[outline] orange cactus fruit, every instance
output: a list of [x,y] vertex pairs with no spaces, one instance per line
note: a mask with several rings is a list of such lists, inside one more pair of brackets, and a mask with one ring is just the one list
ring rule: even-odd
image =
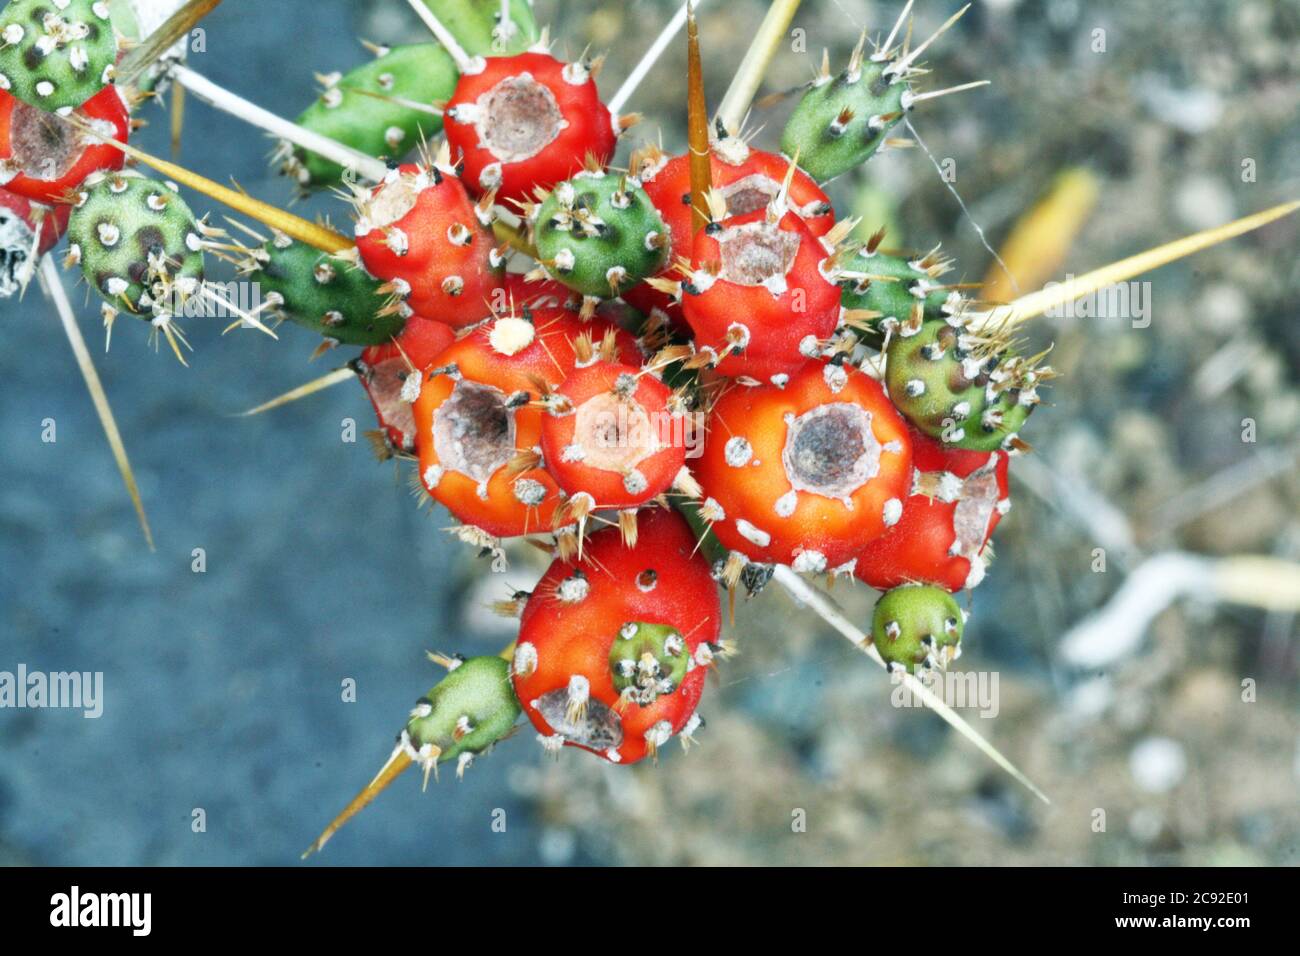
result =
[[512,678],[518,699],[546,749],[557,752],[563,745],[589,750],[614,763],[630,764],[652,755],[676,735],[685,745],[700,723],[695,713],[709,665],[720,651],[721,606],[708,562],[697,551],[695,537],[682,517],[669,509],[651,509],[642,517],[640,538],[634,548],[625,547],[616,528],[603,529],[590,537],[583,561],[555,560],[525,603],[512,664]]
[[541,447],[549,471],[571,500],[578,496],[586,496],[586,510],[609,509],[634,509],[670,489],[685,467],[684,404],[676,394],[650,372],[619,362],[608,362],[597,357],[592,364],[575,369],[547,399],[547,409],[542,418]]
[[457,335],[449,325],[413,315],[395,338],[381,345],[369,346],[351,363],[375,409],[380,427],[390,448],[408,454],[415,450],[415,422],[411,403],[402,399],[407,378],[413,375],[418,378],[437,356],[454,342]]
[[784,386],[734,387],[721,396],[710,411],[704,453],[694,470],[705,497],[700,512],[724,547],[747,562],[785,564],[800,572],[852,573],[864,543],[879,537],[899,521],[912,480],[912,446],[907,427],[878,382],[859,370],[836,360],[811,360],[794,372]]
[[567,311],[556,309],[497,316],[481,324],[436,356],[404,397],[412,403],[420,479],[426,490],[458,519],[498,538],[547,531],[560,498],[558,486],[542,465],[540,445],[543,394],[557,387],[576,368],[577,354],[592,334],[611,336],[619,352],[640,355],[634,337],[597,321],[584,323]]

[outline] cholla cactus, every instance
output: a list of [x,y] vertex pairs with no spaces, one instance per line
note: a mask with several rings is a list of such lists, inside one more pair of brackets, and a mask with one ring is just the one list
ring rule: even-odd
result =
[[27,103],[47,111],[69,114],[113,81],[118,44],[107,0],[11,0],[0,15],[0,87]]
[[[914,675],[957,659],[965,618],[954,596],[984,579],[993,531],[1008,509],[1011,457],[1029,449],[1019,435],[1053,371],[1025,354],[1014,330],[1032,306],[984,311],[943,278],[950,266],[936,251],[916,257],[884,251],[882,231],[860,245],[819,184],[870,159],[911,106],[941,93],[913,92],[919,58],[960,14],[913,48],[905,14],[869,56],[864,36],[838,78],[825,67],[796,107],[776,153],[754,148],[739,126],[759,81],[742,70],[715,123],[708,122],[696,31],[690,35],[690,148],[676,156],[642,144],[625,170],[611,166],[630,87],[603,102],[598,87],[599,60],[558,61],[522,1],[409,0],[440,43],[383,50],[372,64],[327,80],[325,96],[293,125],[205,82],[202,95],[286,140],[281,154],[302,186],[343,182],[357,218],[351,237],[277,209],[124,144],[125,128],[96,114],[107,73],[74,89],[51,55],[88,69],[112,28],[86,32],[65,22],[104,5],[50,1],[66,14],[39,17],[46,41],[31,40],[23,24],[47,5],[15,0],[5,15],[9,142],[0,141],[5,181],[34,201],[73,197],[67,258],[108,301],[107,320],[124,308],[173,336],[171,321],[189,296],[204,295],[204,252],[235,262],[267,292],[274,312],[321,335],[324,345],[365,348],[325,383],[358,377],[376,409],[378,457],[413,463],[417,498],[435,500],[461,522],[451,533],[500,563],[504,538],[528,536],[551,554],[552,564],[532,593],[516,592],[498,610],[520,617],[518,639],[499,657],[437,658],[450,672],[413,711],[386,766],[314,848],[407,767],[458,767],[507,736],[522,712],[547,752],[579,747],[626,766],[694,736],[706,671],[727,652],[718,586],[755,594],[776,580],[924,694]],[[272,237],[245,248],[197,219],[171,185],[104,168],[123,152],[271,227]],[[832,609],[800,575],[855,578],[882,590],[869,635]],[[30,205],[6,203],[10,216],[37,256],[51,239]],[[35,170],[30,131],[49,119],[60,161],[49,175]],[[686,423],[697,411],[705,424],[698,462],[686,456]],[[761,28],[760,55],[786,27],[777,16]],[[974,741],[980,737],[933,698],[929,703]],[[173,64],[162,70],[183,86],[196,78]],[[423,145],[442,123],[446,144]]]

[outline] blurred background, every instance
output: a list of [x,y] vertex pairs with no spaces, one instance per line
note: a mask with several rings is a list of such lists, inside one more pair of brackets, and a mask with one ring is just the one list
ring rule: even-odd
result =
[[[740,649],[705,694],[700,748],[627,769],[570,750],[549,761],[525,730],[456,780],[399,782],[330,844],[319,864],[1295,864],[1300,843],[1300,731],[1295,594],[1232,561],[1237,554],[1300,562],[1300,270],[1295,216],[1145,277],[1151,324],[1137,328],[1130,317],[1037,319],[1030,331],[1063,375],[1025,433],[1037,453],[1013,463],[1013,510],[998,529],[996,562],[972,598],[962,668],[999,674],[999,714],[963,713],[1054,798],[1044,807],[929,713],[890,706],[890,682],[862,655],[774,587],[736,609]],[[402,474],[340,437],[347,419],[372,428],[367,398],[353,382],[255,419],[234,414],[343,363],[342,352],[309,362],[318,339],[286,325],[279,340],[196,324],[191,369],[145,347],[145,330],[120,321],[110,354],[100,352],[98,306],[79,285],[72,294],[126,439],[159,545],[148,553],[53,310],[37,287],[0,308],[0,669],[103,671],[106,708],[98,721],[71,711],[0,710],[0,864],[289,864],[383,762],[411,704],[438,678],[423,651],[494,652],[513,635],[482,606],[541,573],[528,548],[512,548],[513,570],[499,576],[446,534],[447,515],[415,505]],[[890,245],[925,250],[942,241],[964,281],[982,282],[999,247],[1026,290],[1300,195],[1300,5],[1293,0],[1099,2],[982,0],[931,50],[924,90],[989,78],[990,87],[920,105],[911,120],[925,147],[888,151],[830,188],[839,212],[889,227]],[[350,68],[367,57],[357,38],[394,42],[424,37],[399,0],[227,0],[205,23],[207,49],[190,63],[214,81],[292,117],[317,95],[313,74]],[[674,2],[537,1],[561,52],[608,51],[601,89],[612,92],[677,6]],[[288,204],[294,190],[268,167],[270,140],[191,99],[181,162],[221,182],[231,176],[258,198]],[[764,90],[772,93],[809,80],[825,46],[839,70],[862,27],[887,32],[902,3],[808,0]],[[755,0],[707,0],[699,12],[710,103],[719,101],[765,7]],[[685,54],[676,43],[631,103],[646,121],[632,136],[684,147]],[[774,149],[790,100],[754,111],[755,144]],[[167,154],[167,113],[149,105],[142,147]],[[919,0],[915,36],[932,33],[957,3]],[[840,583],[833,595],[865,625],[874,593]],[[347,224],[346,207],[323,195],[293,207]],[[41,442],[43,419],[57,420],[58,442]],[[205,549],[207,572],[191,572],[193,549]],[[791,832],[794,810],[805,810],[807,832]],[[196,210],[224,211],[189,193]]]

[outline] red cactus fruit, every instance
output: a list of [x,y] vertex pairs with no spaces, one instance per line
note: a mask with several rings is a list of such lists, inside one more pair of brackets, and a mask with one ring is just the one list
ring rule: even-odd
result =
[[[542,419],[541,448],[548,470],[569,497],[565,511],[579,518],[596,509],[634,509],[668,490],[678,480],[694,485],[685,468],[685,408],[681,398],[654,376],[631,365],[598,359],[594,364],[578,368],[546,399],[547,410]],[[630,514],[623,519],[626,526],[634,519]]]
[[395,339],[383,344],[366,348],[352,364],[375,409],[380,427],[390,448],[409,453],[415,450],[415,421],[411,403],[404,398],[411,393],[405,381],[413,374],[417,377],[432,364],[435,358],[455,341],[455,332],[446,324],[412,315]]
[[[790,166],[788,158],[752,148],[740,137],[729,136],[713,143],[711,154],[712,183],[722,194],[728,217],[741,216],[766,207],[778,194]],[[690,194],[689,156],[685,154],[670,158],[656,146],[647,146],[638,150],[631,159],[631,168],[670,230],[673,255],[688,255],[693,246]],[[829,232],[835,223],[833,207],[824,191],[803,171],[796,168],[789,189],[790,209],[801,217],[815,236],[820,237]],[[657,307],[676,320],[680,315],[680,309],[667,294],[645,282],[623,293],[623,299],[648,313]]]
[[727,584],[733,584],[746,559],[753,562],[790,564],[797,571],[849,573],[864,543],[878,537],[899,520],[911,480],[912,447],[907,428],[878,382],[859,370],[835,361],[813,360],[794,372],[785,386],[736,387],[725,393],[710,411],[704,454],[694,469],[705,497],[700,514],[732,554]]
[[357,250],[370,274],[389,283],[390,291],[413,312],[458,328],[477,323],[497,308],[504,282],[505,251],[498,248],[491,227],[493,216],[490,197],[476,204],[453,168],[440,161],[425,165],[407,164],[392,171],[381,184],[363,194],[357,201],[358,218],[356,225]]
[[914,470],[911,495],[905,500],[901,518],[887,533],[871,542],[857,558],[855,576],[876,589],[885,590],[913,582],[932,584],[952,592],[977,586],[984,577],[986,562],[982,555],[998,523],[1010,507],[1008,479],[1009,456],[1005,451],[983,452],[943,447],[942,443],[911,428]]
[[618,135],[617,122],[599,98],[594,79],[582,63],[565,64],[545,52],[530,51],[512,57],[488,57],[481,72],[463,74],[444,112],[444,131],[456,160],[464,163],[466,183],[476,195],[495,193],[500,201],[529,199],[537,187],[548,188],[581,170],[589,153],[603,167],[613,155]]
[[[114,146],[105,144],[62,119],[22,102],[7,92],[0,90],[0,188],[41,203],[59,203],[88,176],[97,171],[112,171],[123,168],[125,155]],[[87,101],[73,113],[100,134],[125,142],[129,134],[128,107],[117,87],[109,85]]]
[[638,355],[634,338],[599,322],[583,324],[573,314],[558,309],[498,317],[484,323],[435,356],[419,384],[417,396],[409,385],[405,396],[412,401],[421,481],[429,493],[465,524],[476,526],[493,536],[506,537],[548,530],[560,496],[555,481],[541,465],[541,392],[557,387],[575,367],[579,354],[591,357],[591,334],[611,336],[619,352]]
[[790,373],[801,366],[834,331],[840,320],[840,289],[829,277],[832,254],[795,213],[781,212],[778,205],[723,221],[714,221],[695,237],[692,270],[681,288],[684,315],[694,333],[696,349],[710,357],[720,373],[731,378],[741,376],[780,385]]
[[599,754],[611,762],[629,764],[655,753],[675,734],[687,742],[698,723],[695,710],[703,689],[706,669],[715,652],[721,624],[721,603],[706,560],[696,552],[696,541],[684,519],[669,509],[653,509],[643,517],[639,541],[633,549],[624,547],[616,528],[592,534],[583,563],[555,560],[525,604],[512,669],[515,693],[547,750],[571,745]]

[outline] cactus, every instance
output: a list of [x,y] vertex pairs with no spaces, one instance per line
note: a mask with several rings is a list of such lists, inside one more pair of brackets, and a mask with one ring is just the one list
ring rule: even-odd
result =
[[747,562],[788,564],[798,571],[852,574],[857,554],[899,520],[911,480],[911,444],[907,429],[878,383],[860,371],[839,361],[811,360],[779,387],[771,384],[728,391],[712,407],[707,431],[710,437],[694,470],[705,497],[699,513],[731,555],[726,580],[733,588]]
[[966,618],[953,596],[943,589],[925,585],[911,584],[894,588],[880,597],[873,612],[871,634],[874,646],[890,667],[914,673],[920,670],[943,669],[961,655],[960,643]]
[[[454,91],[459,74],[450,55],[439,44],[429,43],[378,49],[376,58],[341,75],[335,73],[325,77],[325,91],[296,119],[297,124],[375,158],[400,158],[424,141],[433,139],[442,129],[441,117],[409,104],[431,104],[447,100]],[[339,184],[344,168],[316,154],[284,143],[278,154],[283,171],[305,189]]]
[[387,282],[387,287],[419,314],[460,328],[484,319],[499,301],[504,279],[504,251],[498,248],[490,226],[494,218],[490,196],[476,204],[469,196],[455,168],[449,166],[445,152],[438,160],[398,167],[375,189],[360,192],[355,201],[358,217],[355,229],[358,253],[370,273]]
[[181,308],[201,287],[204,277],[204,228],[172,184],[156,182],[131,171],[97,173],[86,179],[77,193],[69,223],[67,264],[79,266],[88,282],[106,299],[112,309],[121,307],[142,318],[165,320],[183,313]]
[[241,270],[258,285],[264,299],[273,303],[273,314],[318,333],[334,343],[349,345],[378,345],[387,342],[402,331],[407,319],[401,311],[385,308],[390,298],[382,290],[382,284],[359,267],[321,252],[282,234],[276,236],[256,250],[250,250]]
[[923,52],[964,14],[969,4],[948,19],[933,35],[908,51],[908,37],[905,33],[900,47],[895,45],[908,10],[901,16],[887,38],[870,57],[865,57],[866,31],[861,36],[844,71],[832,77],[828,57],[824,55],[820,71],[808,87],[786,124],[781,141],[782,151],[791,156],[798,156],[803,169],[823,183],[863,164],[887,144],[887,135],[916,103],[983,85],[983,81],[945,90],[915,94],[908,79],[923,72],[915,65]]
[[68,115],[112,82],[118,45],[108,5],[102,0],[10,0],[0,17],[0,86],[28,104],[47,111]]
[[434,13],[469,54],[478,56],[497,55],[509,55],[522,52],[538,41],[538,32],[530,0],[508,0],[508,18],[503,22],[501,0],[421,0]]
[[521,711],[511,685],[509,663],[501,657],[479,656],[466,659],[435,657],[449,668],[447,675],[417,702],[398,740],[398,746],[428,774],[437,764],[455,760],[459,777],[474,759],[510,733]]
[[1042,355],[1028,358],[1018,355],[1003,335],[981,336],[964,331],[965,315],[955,315],[900,329],[888,346],[885,379],[890,396],[902,413],[922,432],[955,447],[983,451],[1022,451],[1028,447],[1018,436],[1027,418],[1039,402],[1038,387],[1055,375],[1050,367],[1040,365]]
[[623,290],[662,270],[668,260],[671,237],[665,224],[641,186],[627,176],[597,170],[584,172],[556,186],[532,211],[534,240],[547,274],[570,288],[590,298],[615,297]]
[[[620,525],[627,540],[635,542],[636,508],[677,486],[694,492],[695,484],[686,468],[683,420],[685,400],[652,375],[642,374],[639,367],[591,356],[586,365],[579,354],[579,366],[543,400],[547,410],[541,421],[541,456],[569,500],[554,516],[557,526],[583,520],[588,512],[603,509],[621,509]],[[612,352],[616,338],[612,333],[605,338],[606,352]]]
[[444,113],[446,135],[453,156],[464,165],[466,186],[476,195],[495,192],[500,202],[528,199],[538,187],[549,188],[582,170],[589,155],[602,167],[612,158],[621,126],[600,99],[589,65],[579,62],[564,64],[546,52],[532,51],[514,56],[489,58],[480,72],[463,74]]
[[[673,511],[658,509],[646,513],[637,545],[628,548],[614,527],[592,534],[583,564],[557,557],[525,603],[512,669],[516,693],[544,748],[553,753],[565,745],[589,750],[614,763],[629,764],[654,756],[675,735],[687,742],[699,722],[695,715],[708,666],[724,647],[719,641],[722,611],[707,561],[695,552],[695,539],[687,523]],[[628,654],[639,651],[633,662],[645,661],[646,684],[625,672]],[[588,576],[582,568],[599,569]]]
[[[418,485],[463,523],[454,534],[502,559],[498,538],[526,535],[555,558],[536,589],[503,602],[522,619],[512,658],[441,659],[451,672],[414,710],[393,757],[356,808],[411,762],[430,772],[455,757],[458,768],[508,733],[522,709],[549,750],[579,746],[626,765],[656,754],[672,736],[689,742],[707,668],[721,650],[718,582],[756,594],[775,580],[851,637],[856,632],[797,573],[852,575],[887,592],[875,608],[872,641],[890,667],[911,672],[945,666],[957,657],[964,619],[951,593],[980,583],[992,533],[1008,505],[1007,472],[1022,426],[1052,370],[1022,353],[1011,328],[1042,300],[973,319],[956,288],[939,282],[949,265],[936,252],[914,258],[881,251],[882,233],[854,249],[819,183],[867,160],[913,104],[940,94],[911,91],[919,58],[934,36],[913,48],[898,24],[870,59],[861,44],[838,79],[824,70],[797,106],[782,141],[788,157],[755,149],[731,127],[759,84],[774,14],[725,100],[710,142],[695,30],[691,63],[690,153],[669,159],[659,148],[638,149],[626,174],[609,168],[618,135],[630,124],[598,98],[595,61],[564,64],[536,45],[526,5],[502,22],[500,3],[430,0],[424,19],[449,48],[404,47],[329,83],[325,99],[302,116],[302,126],[378,157],[394,155],[439,126],[427,102],[448,95],[445,148],[387,172],[372,190],[355,187],[356,249],[330,228],[275,210],[131,148],[129,154],[276,227],[275,238],[245,255],[244,271],[268,290],[279,314],[341,344],[367,347],[334,381],[356,372],[376,409],[380,456],[416,460]],[[69,256],[108,299],[165,327],[181,297],[202,293],[203,250],[232,253],[168,188],[100,167],[76,190]],[[30,123],[44,118],[9,94],[4,180],[47,199],[91,171],[65,141],[57,178],[31,176]],[[662,430],[698,405],[708,410],[707,440],[693,474],[681,444]],[[306,185],[337,180],[339,168],[299,152],[297,173]],[[698,498],[699,535],[665,504],[671,494]],[[505,275],[507,246],[539,261],[532,273]],[[635,339],[630,309],[596,299],[622,296],[651,313]],[[530,234],[496,217],[498,202],[524,208]],[[289,138],[302,132],[244,104],[243,110]],[[24,220],[22,238],[40,249],[43,226]],[[376,179],[383,166],[357,161]],[[699,550],[722,550],[711,566]]]
[[916,307],[920,306],[922,319],[941,318],[959,312],[963,304],[961,293],[935,282],[951,269],[950,261],[940,256],[937,249],[923,256],[912,257],[883,252],[879,247],[885,235],[882,229],[874,234],[864,246],[845,260],[841,278],[841,303],[846,312],[847,324],[856,329],[875,347],[880,347],[887,331],[915,321]]
[[[43,203],[60,203],[91,174],[98,171],[113,171],[123,167],[125,156],[116,147],[101,142],[74,127],[0,90],[0,184],[9,191]],[[125,142],[129,131],[128,107],[116,87],[108,87],[92,97],[75,112],[78,118],[99,132]]]

